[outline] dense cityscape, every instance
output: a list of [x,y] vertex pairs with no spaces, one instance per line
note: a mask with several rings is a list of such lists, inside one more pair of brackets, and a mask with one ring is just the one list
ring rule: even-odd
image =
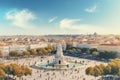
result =
[[[72,47],[88,48],[97,48],[99,50],[111,51],[120,52],[119,50],[120,48],[120,36],[118,35],[99,35],[96,33],[89,35],[55,35],[39,36],[1,36],[0,39],[0,50],[1,54],[0,55],[6,56],[8,55],[10,51],[16,50],[19,51],[23,51],[27,49],[34,49],[43,47],[47,47],[48,45],[53,46],[55,47],[57,43],[62,42],[60,43],[65,44],[71,44],[74,46]],[[64,40],[64,43],[62,43],[63,42]],[[5,54],[2,54],[3,53]]]
[[[5,77],[6,73],[7,75],[9,74],[10,78],[22,80],[27,80],[30,78],[34,80],[39,80],[39,78],[47,80],[55,80],[53,79],[63,80],[63,78],[59,77],[57,77],[57,75],[66,76],[66,79],[73,80],[75,79],[80,80],[85,80],[92,79],[90,80],[106,78],[99,76],[104,74],[98,72],[100,72],[99,69],[97,74],[96,72],[94,76],[89,70],[90,68],[93,72],[93,66],[99,66],[99,65],[105,68],[108,62],[116,58],[119,58],[120,42],[120,36],[118,35],[100,35],[96,33],[92,33],[94,34],[84,35],[56,35],[36,36],[21,36],[23,35],[15,36],[1,36],[0,39],[0,53],[1,61],[0,68],[7,66],[8,70],[8,72],[5,72],[3,77],[3,72],[1,72],[1,79]],[[40,61],[42,63],[50,63],[50,61],[54,60],[54,56],[56,53],[58,44],[61,44],[62,46],[63,51],[64,59],[65,60],[69,62],[69,60],[75,63],[76,65],[78,62],[79,66],[73,65],[71,70],[70,66],[71,67],[69,64],[69,68],[64,68],[63,70],[61,67],[59,72],[58,69],[57,70],[53,67],[43,67],[44,66],[39,67],[34,65],[39,64],[41,63],[36,63]],[[20,70],[19,64],[20,65],[21,65],[22,70],[28,70],[28,72],[24,71],[23,72],[23,73],[18,70]],[[13,73],[7,73],[12,71],[11,70],[9,71],[9,69],[14,69],[12,70]],[[29,76],[24,76],[24,74],[29,75],[31,75],[31,77]],[[71,78],[67,75],[72,75],[72,77]],[[107,80],[112,76],[108,77],[109,78],[106,77]],[[86,76],[89,75],[93,75],[93,77],[91,76]],[[43,76],[47,75],[47,78]],[[15,67],[19,67],[19,68],[14,68]],[[85,70],[87,71],[89,72],[85,72]],[[119,60],[120,59],[116,60],[119,61]],[[17,71],[17,72],[13,72],[15,71]],[[29,69],[24,69],[27,68]],[[51,71],[54,70],[53,72]],[[117,76],[116,79],[118,78]],[[95,75],[95,79],[94,77]]]

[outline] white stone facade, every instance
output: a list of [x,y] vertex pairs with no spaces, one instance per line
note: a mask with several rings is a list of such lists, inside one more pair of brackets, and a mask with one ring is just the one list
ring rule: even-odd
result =
[[55,65],[67,65],[66,60],[65,62],[62,49],[62,45],[60,44],[58,44],[57,47],[57,52],[55,56]]

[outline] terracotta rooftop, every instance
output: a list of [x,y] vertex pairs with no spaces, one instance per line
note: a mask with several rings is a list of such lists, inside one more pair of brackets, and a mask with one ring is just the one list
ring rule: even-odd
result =
[[112,46],[120,46],[120,44],[99,44],[101,45]]

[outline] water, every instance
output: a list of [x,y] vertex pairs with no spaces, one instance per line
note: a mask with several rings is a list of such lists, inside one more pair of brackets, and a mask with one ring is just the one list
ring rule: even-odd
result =
[[39,68],[52,69],[68,69],[77,68],[81,66],[83,64],[72,62],[68,62],[67,61],[68,65],[56,65],[55,62],[45,63],[46,62],[42,63],[44,62],[38,62],[34,65]]

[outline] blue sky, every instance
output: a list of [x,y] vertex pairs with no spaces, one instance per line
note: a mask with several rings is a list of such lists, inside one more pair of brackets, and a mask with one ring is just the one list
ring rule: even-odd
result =
[[120,34],[120,8],[120,0],[23,0],[0,0],[0,35],[35,35],[54,34],[85,34],[92,33],[96,32],[100,34]]

